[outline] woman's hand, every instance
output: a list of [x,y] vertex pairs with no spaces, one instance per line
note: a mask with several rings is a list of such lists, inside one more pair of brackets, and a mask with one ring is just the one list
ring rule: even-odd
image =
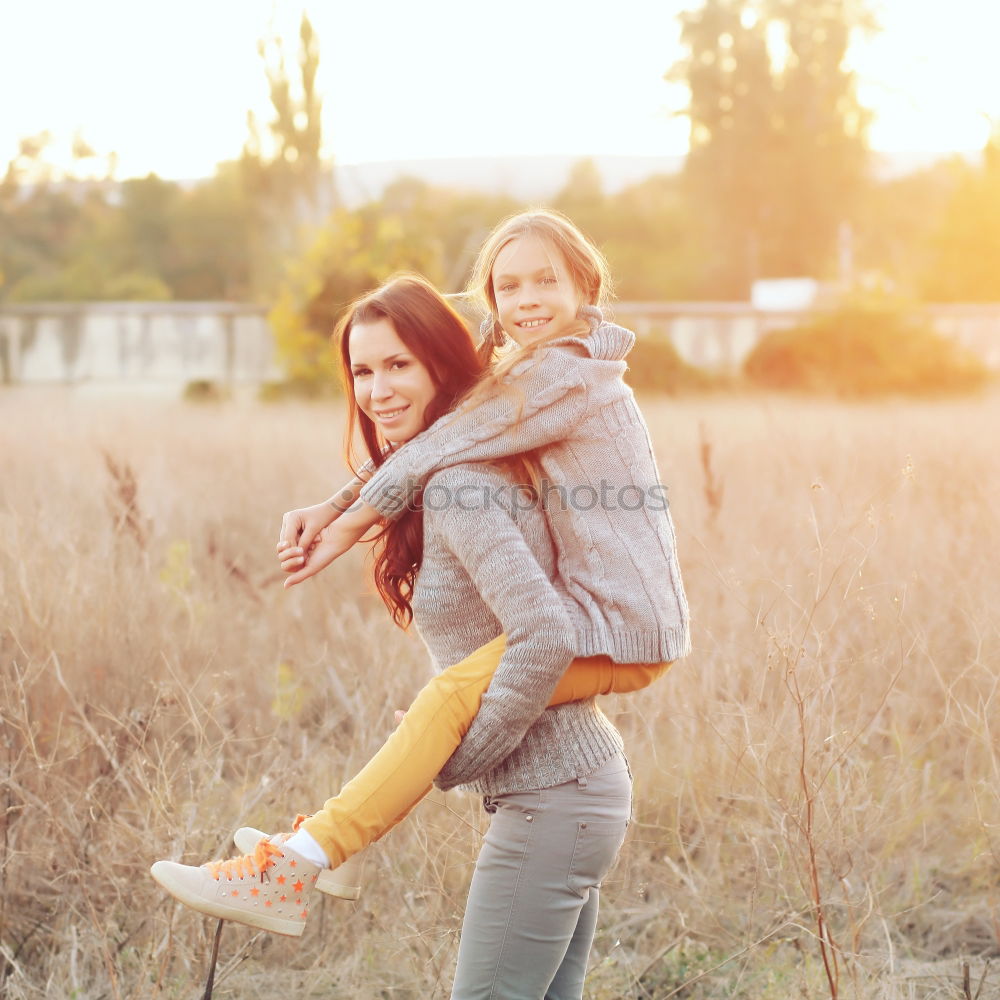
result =
[[280,541],[277,545],[277,554],[283,571],[287,574],[291,574],[301,569],[310,554],[314,552],[319,540],[323,536],[319,535],[307,552],[300,546],[293,546],[284,541]]
[[[325,505],[287,513],[283,522],[283,534],[277,545],[277,554],[283,570],[289,575],[283,584],[286,589],[307,579],[324,569],[361,539],[369,529],[379,522],[379,515],[374,509],[359,501],[347,512],[334,519],[336,513],[328,514],[320,509]],[[315,528],[325,517],[327,521],[322,528]],[[326,505],[333,510],[329,500]]]
[[346,551],[343,539],[337,536],[332,529],[328,528],[316,536],[307,550],[300,546],[289,546],[283,540],[279,542],[277,548],[282,570],[289,575],[282,586],[287,589],[319,573]]
[[278,555],[284,569],[286,559],[282,555],[283,551],[293,547],[298,547],[304,550],[309,550],[317,536],[338,517],[338,511],[329,500],[320,504],[287,512],[283,515],[278,544]]

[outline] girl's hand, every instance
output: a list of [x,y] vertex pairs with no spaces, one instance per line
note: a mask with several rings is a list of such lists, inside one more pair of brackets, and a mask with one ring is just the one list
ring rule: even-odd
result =
[[396,710],[394,714],[394,719],[396,727],[402,722],[406,714],[405,710]]

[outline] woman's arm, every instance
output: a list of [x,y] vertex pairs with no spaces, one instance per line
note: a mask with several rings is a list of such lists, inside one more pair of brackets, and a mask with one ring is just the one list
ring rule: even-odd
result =
[[319,504],[287,512],[283,515],[279,536],[279,547],[300,546],[307,548],[317,534],[348,510],[359,497],[364,482],[356,477],[330,497]]
[[339,516],[336,521],[324,528],[315,537],[309,548],[286,546],[283,541],[278,543],[278,555],[284,571],[290,574],[284,582],[286,589],[304,581],[324,569],[356,544],[382,518],[372,509],[359,500],[351,509]]
[[574,631],[561,599],[529,547],[511,509],[516,499],[509,488],[488,493],[469,488],[458,502],[434,514],[436,531],[461,563],[486,604],[498,620],[507,638],[503,656],[469,730],[437,779],[438,787],[447,788],[472,781],[495,767],[517,747],[530,727],[547,707],[555,687],[573,658],[576,643]]
[[[359,501],[360,492],[374,470],[374,464],[370,459],[359,470],[357,475],[331,497],[319,504],[287,512],[283,516],[276,549],[283,571],[292,575],[285,583],[286,588],[316,574],[355,544],[380,518],[376,511]],[[330,525],[341,518],[345,519],[337,530],[329,529]]]

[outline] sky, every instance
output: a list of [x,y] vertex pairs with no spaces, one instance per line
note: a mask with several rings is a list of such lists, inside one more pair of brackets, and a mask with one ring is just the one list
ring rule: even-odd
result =
[[[677,156],[686,150],[687,122],[675,113],[685,105],[684,89],[662,77],[681,52],[677,14],[697,0],[621,0],[591,5],[578,0],[422,0],[314,0],[306,5],[320,40],[326,152],[342,164],[433,158],[552,154],[587,155]],[[294,52],[302,3],[273,0],[0,0],[0,164],[16,153],[18,138],[47,130],[55,136],[51,156],[64,157],[76,132],[100,153],[118,152],[118,177],[146,175],[191,179],[211,174],[215,163],[238,156],[247,133],[246,110],[268,117],[267,85],[255,43],[271,32],[283,34]],[[1000,31],[1000,6],[977,0],[876,0],[872,5],[884,31],[855,45],[849,60],[859,75],[859,96],[877,114],[869,137],[874,148],[893,152],[968,151],[982,148],[990,129],[990,115],[1000,116],[1000,62],[994,54]]]

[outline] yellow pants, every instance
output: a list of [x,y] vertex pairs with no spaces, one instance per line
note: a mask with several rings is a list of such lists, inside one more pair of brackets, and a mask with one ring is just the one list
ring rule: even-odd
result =
[[[334,868],[387,832],[409,812],[431,788],[433,780],[461,742],[477,712],[505,648],[505,636],[501,636],[435,677],[421,690],[388,740],[356,777],[302,825],[322,847]],[[604,655],[574,659],[555,689],[550,706],[586,699],[599,694],[628,693],[648,686],[668,669],[671,663],[618,665]]]

